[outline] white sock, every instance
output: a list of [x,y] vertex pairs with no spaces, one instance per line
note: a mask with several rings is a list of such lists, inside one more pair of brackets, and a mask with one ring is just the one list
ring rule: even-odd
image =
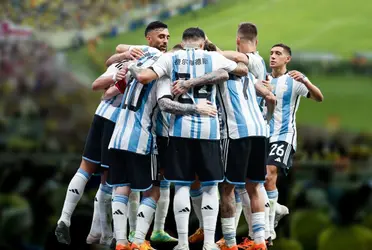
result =
[[235,228],[237,229],[241,215],[242,211],[242,202],[238,191],[236,189],[234,190],[235,196],[236,207],[235,224]]
[[121,244],[125,245],[128,244],[127,237],[127,214],[128,210],[127,206],[128,200],[128,196],[124,195],[115,194],[114,198],[112,202],[112,207],[114,226],[115,235],[117,243],[117,244]]
[[176,224],[177,228],[178,238],[178,244],[181,245],[189,245],[188,240],[188,230],[190,211],[190,205],[191,207],[190,200],[190,186],[183,186],[175,184],[175,192],[173,208],[174,210]]
[[140,205],[138,209],[137,220],[136,233],[135,231],[134,242],[135,244],[140,245],[144,242],[150,226],[153,220],[155,211],[156,209],[156,203],[153,199],[149,197],[144,197],[146,198],[143,198]]
[[270,230],[270,223],[269,219],[270,209],[270,204],[269,199],[267,193],[263,184],[262,184],[260,188],[260,189],[262,193],[264,198],[265,210],[265,239],[269,239],[267,238],[271,237]]
[[167,181],[161,181],[160,186],[160,197],[158,201],[156,210],[155,214],[154,225],[154,231],[163,231],[166,218],[168,211],[170,199],[170,183]]
[[113,236],[112,227],[112,203],[111,205],[112,197],[112,188],[105,184],[100,184],[100,187],[98,193],[97,191],[98,200],[100,215],[100,225],[102,236],[102,238],[110,238]]
[[232,218],[221,218],[221,224],[223,236],[225,240],[226,245],[229,247],[235,246],[236,244],[236,234],[235,217],[230,217]]
[[83,194],[87,181],[89,180],[91,175],[82,169],[80,167],[77,172],[71,180],[67,189],[67,191],[63,207],[61,216],[58,222],[59,224],[62,220],[69,228],[72,214],[73,213],[75,209],[77,204],[81,198]]
[[137,215],[140,199],[140,192],[132,191],[129,196],[129,200],[128,209],[129,210],[128,214],[130,231],[131,232],[136,230]]
[[265,213],[263,212],[255,212],[257,213],[252,213],[252,218],[253,236],[255,244],[260,244],[265,242]]
[[218,214],[219,210],[219,206],[218,191],[217,184],[212,185],[214,186],[203,186],[202,189],[203,193],[202,204],[202,213],[204,229],[204,244],[208,243],[213,244],[214,244],[215,240],[215,233]]
[[267,191],[267,194],[269,199],[270,205],[269,216],[270,230],[270,234],[273,240],[275,238],[274,234],[275,234],[274,226],[275,220],[275,216],[276,204],[278,200],[278,191],[277,189],[272,191]]
[[101,235],[101,225],[100,218],[99,199],[99,194],[100,190],[99,188],[94,199],[94,208],[92,221],[91,228],[89,234],[90,235],[96,238],[99,238]]
[[193,209],[199,221],[199,228],[202,228],[203,230],[203,221],[201,212],[202,194],[202,190],[200,189],[196,190],[191,190],[190,193],[191,198],[192,202]]
[[242,202],[243,212],[245,218],[249,228],[249,234],[248,234],[251,239],[253,238],[252,220],[252,216],[250,200],[249,196],[244,186],[243,188],[239,188],[238,191]]

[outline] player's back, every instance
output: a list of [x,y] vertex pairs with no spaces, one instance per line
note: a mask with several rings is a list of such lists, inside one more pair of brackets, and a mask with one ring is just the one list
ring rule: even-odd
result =
[[[184,80],[196,78],[204,75],[220,68],[222,68],[219,63],[218,59],[219,57],[216,52],[209,52],[198,49],[188,49],[175,52],[172,56],[172,69],[171,78],[173,82],[177,80],[184,79]],[[171,117],[170,134],[172,136],[199,139],[220,139],[219,125],[218,117],[212,117],[196,115],[176,115]],[[197,104],[203,102],[209,101],[216,107],[216,89],[215,85],[206,85],[192,88],[186,93],[175,98],[175,100],[181,103],[192,104]]]

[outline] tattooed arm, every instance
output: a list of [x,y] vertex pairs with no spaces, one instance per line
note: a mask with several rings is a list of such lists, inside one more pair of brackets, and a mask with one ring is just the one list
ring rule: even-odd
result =
[[245,63],[239,62],[237,65],[237,66],[234,70],[229,73],[231,73],[238,76],[247,76],[248,74],[248,68]]
[[229,76],[226,70],[222,69],[219,69],[200,77],[192,79],[186,80],[179,80],[175,81],[172,90],[173,95],[177,96],[178,95],[186,93],[190,88],[204,85],[208,85],[217,84],[224,81],[228,80]]
[[169,98],[165,97],[158,100],[158,102],[159,106],[162,111],[177,115],[187,115],[196,114],[210,116],[216,116],[217,112],[217,109],[209,102],[197,104],[183,104],[172,100]]

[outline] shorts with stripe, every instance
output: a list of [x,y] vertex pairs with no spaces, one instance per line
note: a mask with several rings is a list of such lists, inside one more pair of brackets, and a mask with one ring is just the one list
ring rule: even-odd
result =
[[101,166],[107,168],[110,166],[110,161],[112,157],[110,155],[111,152],[108,149],[109,143],[115,127],[115,123],[101,116],[95,115],[92,122],[86,141],[83,154],[83,159]]
[[277,167],[280,167],[287,176],[289,170],[292,165],[293,161],[293,157],[295,153],[294,149],[292,145],[284,141],[277,141],[279,142],[274,142],[270,143],[269,147],[268,164],[269,165],[273,165]]
[[225,177],[226,181],[233,184],[238,185],[242,185],[246,183],[246,180],[254,182],[260,182],[264,183],[266,175],[267,151],[267,137],[244,137],[246,138],[234,139],[230,139],[225,143],[224,148]]
[[223,182],[223,167],[221,159],[221,155],[220,140],[212,140],[192,139],[176,137],[169,137],[169,143],[167,149],[167,161],[164,175],[166,180],[177,183],[183,183],[190,184],[195,181],[195,176],[197,175],[200,182],[204,183],[211,182]]
[[157,179],[156,160],[154,161],[155,155],[149,154],[145,155],[134,153],[129,151],[114,149],[110,149],[112,157],[111,163],[108,174],[107,183],[112,186],[130,186],[132,190],[137,191],[144,191],[148,190],[152,187],[153,181]]

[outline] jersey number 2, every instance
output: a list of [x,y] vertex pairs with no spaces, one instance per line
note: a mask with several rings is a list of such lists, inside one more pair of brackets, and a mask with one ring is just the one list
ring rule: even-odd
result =
[[[211,101],[211,97],[212,87],[211,85],[204,85],[200,86],[194,87],[193,91],[194,91],[193,97],[195,98],[202,99],[206,99],[210,101]],[[180,73],[176,72],[175,75],[176,80],[189,80],[191,76],[190,75],[189,73]],[[193,102],[191,98],[183,96],[179,96],[178,101],[181,103],[193,104]]]

